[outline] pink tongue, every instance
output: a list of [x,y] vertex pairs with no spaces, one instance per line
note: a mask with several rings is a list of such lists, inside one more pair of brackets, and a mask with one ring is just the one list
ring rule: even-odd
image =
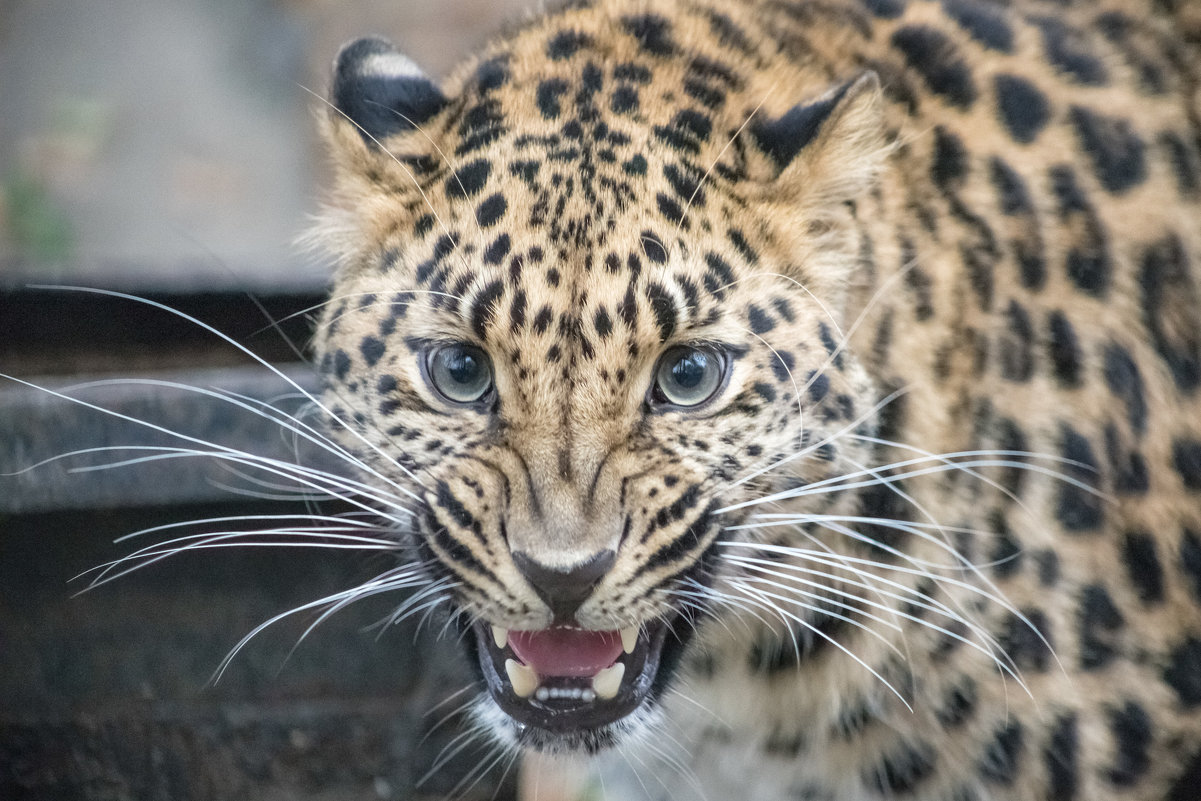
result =
[[614,664],[622,651],[620,635],[617,631],[600,632],[560,626],[537,631],[510,631],[509,644],[517,657],[541,677],[589,677]]

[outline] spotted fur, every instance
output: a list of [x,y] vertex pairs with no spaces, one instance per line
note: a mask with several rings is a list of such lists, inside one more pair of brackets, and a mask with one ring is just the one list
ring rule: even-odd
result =
[[[348,427],[347,441],[373,470],[417,494],[409,524],[395,535],[417,545],[431,577],[456,586],[449,600],[460,617],[523,630],[548,626],[553,615],[512,557],[515,552],[564,570],[608,549],[617,556],[574,614],[580,626],[609,630],[678,614],[675,631],[689,639],[673,678],[623,724],[563,741],[528,732],[482,698],[480,715],[502,739],[542,749],[627,747],[626,757],[598,756],[612,798],[741,798],[750,800],[1197,799],[1201,784],[1201,129],[1196,98],[1201,58],[1165,3],[948,0],[600,0],[574,3],[505,34],[439,86],[381,40],[364,40],[342,52],[327,133],[338,168],[337,202],[319,232],[341,264],[316,340],[330,408]],[[658,357],[678,343],[718,346],[731,362],[724,388],[694,410],[656,403],[651,392]],[[493,363],[495,390],[477,404],[451,404],[431,388],[423,361],[430,347],[454,341],[481,347]]]

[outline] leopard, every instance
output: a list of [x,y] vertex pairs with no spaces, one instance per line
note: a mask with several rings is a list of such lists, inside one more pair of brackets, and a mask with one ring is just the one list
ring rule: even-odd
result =
[[516,21],[445,78],[433,78],[386,38],[358,38],[338,53],[321,122],[333,171],[328,200],[312,236],[337,264],[313,344],[332,436],[360,467],[358,480],[419,588],[408,610],[440,610],[476,680],[471,721],[500,754],[577,767],[587,798],[806,801],[1193,801],[1201,796],[1201,13],[1183,0],[575,0]]

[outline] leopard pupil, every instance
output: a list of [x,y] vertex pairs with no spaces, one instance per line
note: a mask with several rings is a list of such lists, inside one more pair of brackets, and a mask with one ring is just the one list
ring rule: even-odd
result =
[[705,354],[699,351],[692,351],[674,364],[671,371],[673,380],[680,389],[691,390],[699,386],[704,379],[708,364],[708,360]]

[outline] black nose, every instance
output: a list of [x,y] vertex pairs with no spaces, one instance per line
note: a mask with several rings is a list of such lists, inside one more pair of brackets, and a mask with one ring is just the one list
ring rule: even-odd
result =
[[574,566],[565,569],[551,568],[537,562],[523,553],[515,552],[512,557],[518,569],[530,583],[539,596],[553,611],[556,623],[571,623],[574,619],[574,614],[591,592],[593,588],[610,568],[615,560],[615,551],[605,550]]

